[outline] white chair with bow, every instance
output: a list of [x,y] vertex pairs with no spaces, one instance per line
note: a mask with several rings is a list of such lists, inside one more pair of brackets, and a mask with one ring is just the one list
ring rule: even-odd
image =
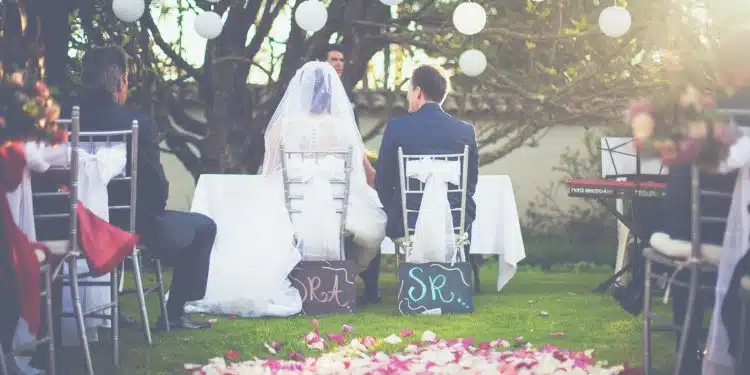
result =
[[[53,163],[50,173],[35,176],[34,191],[35,208],[34,219],[40,240],[50,248],[53,254],[63,257],[64,274],[60,277],[63,288],[63,320],[73,318],[72,326],[62,324],[62,343],[70,342],[83,348],[85,367],[81,373],[94,374],[89,342],[98,339],[97,327],[110,327],[114,365],[120,366],[119,300],[121,280],[117,267],[107,275],[95,277],[89,269],[80,243],[76,201],[80,201],[93,213],[102,219],[131,232],[135,230],[137,179],[138,124],[135,120],[130,130],[118,131],[80,132],[79,107],[73,107],[72,120],[61,120],[61,125],[70,127],[70,138],[69,151],[65,152],[66,161]],[[135,250],[130,256],[133,266],[137,294],[146,341],[151,346],[151,337],[146,308],[145,295],[140,269],[140,254]],[[111,199],[107,191],[113,187],[126,192],[127,201],[121,202]],[[67,177],[65,188],[57,188],[60,181],[54,170],[62,171]],[[130,166],[126,168],[128,145],[134,157]]]
[[345,261],[346,221],[350,191],[350,179],[352,168],[352,150],[319,152],[287,151],[282,144],[280,149],[282,157],[282,168],[286,206],[293,224],[298,248],[302,250],[302,261]]
[[[404,155],[402,147],[398,149],[402,214],[405,238],[394,240],[397,247],[397,264],[403,255],[406,262],[416,263],[433,262],[452,263],[470,261],[474,278],[474,291],[479,292],[479,281],[478,266],[471,258],[469,252],[469,234],[466,230],[466,214],[468,167],[468,145],[462,154],[423,155]],[[459,207],[451,207],[450,198],[454,201],[458,200]],[[410,198],[415,196],[421,196],[415,200]],[[413,202],[420,202],[415,207]]]

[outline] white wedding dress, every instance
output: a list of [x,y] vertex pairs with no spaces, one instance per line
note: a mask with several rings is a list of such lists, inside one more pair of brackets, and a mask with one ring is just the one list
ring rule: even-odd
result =
[[[288,275],[301,260],[340,260],[338,238],[339,222],[326,212],[331,204],[315,200],[307,203],[308,210],[296,217],[293,224],[286,207],[283,179],[281,145],[288,151],[322,152],[352,150],[350,189],[346,229],[353,237],[353,243],[347,245],[346,258],[355,261],[361,270],[374,258],[385,236],[386,217],[376,193],[367,183],[363,164],[364,148],[344,87],[332,67],[327,63],[309,62],[300,69],[292,80],[266,131],[264,161],[261,170],[262,186],[249,197],[233,201],[233,211],[242,214],[241,220],[217,221],[218,231],[211,262],[206,295],[203,300],[189,303],[186,311],[247,317],[274,316],[289,316],[299,313],[302,308],[301,296],[288,280]],[[311,170],[309,165],[293,159],[287,161],[287,173],[303,172],[307,177],[310,192],[314,191],[312,181],[327,181],[331,173],[342,173],[329,167]],[[310,248],[309,243],[326,243],[330,248]],[[301,248],[294,247],[295,237],[301,240]]]

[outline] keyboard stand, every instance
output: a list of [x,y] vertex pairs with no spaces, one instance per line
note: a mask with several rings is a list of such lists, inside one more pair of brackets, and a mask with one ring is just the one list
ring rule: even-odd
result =
[[[635,220],[630,219],[625,215],[617,210],[615,205],[612,204],[601,198],[595,198],[601,204],[620,222],[628,228],[631,233],[632,233],[638,247],[643,243],[646,232],[635,223]],[[629,262],[619,270],[602,283],[592,290],[597,293],[604,293],[623,275],[633,268],[633,264]],[[633,199],[638,197],[629,197],[623,199]]]

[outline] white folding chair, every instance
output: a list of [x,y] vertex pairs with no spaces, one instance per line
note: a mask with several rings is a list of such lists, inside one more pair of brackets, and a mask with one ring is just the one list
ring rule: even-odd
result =
[[44,306],[45,310],[43,316],[46,326],[43,326],[44,333],[30,341],[22,345],[13,348],[7,354],[1,344],[0,346],[0,375],[11,375],[8,363],[11,363],[10,368],[14,367],[15,356],[42,345],[47,345],[48,349],[48,361],[46,374],[52,375],[56,375],[55,346],[53,317],[52,298],[52,272],[51,261],[45,253],[36,249],[35,254],[40,263],[40,270],[43,283],[40,296],[44,298]]
[[415,229],[416,218],[419,212],[419,207],[409,207],[408,198],[417,195],[420,201],[427,183],[408,176],[408,164],[427,159],[442,162],[459,162],[461,167],[460,185],[449,184],[448,190],[448,196],[459,195],[460,207],[450,207],[453,215],[453,229],[456,236],[456,246],[464,250],[459,252],[460,261],[470,261],[474,277],[475,291],[479,293],[479,272],[477,263],[471,258],[468,243],[468,234],[465,227],[466,215],[468,168],[468,146],[465,146],[463,153],[457,154],[423,155],[405,155],[402,148],[398,147],[399,172],[402,215],[405,237],[400,241],[396,241],[396,256],[398,264],[402,255],[407,259],[413,248],[413,240]]
[[[297,175],[293,170],[292,164],[301,165],[306,161],[317,165],[329,158],[334,158],[341,161],[342,172],[341,177],[328,179],[331,184],[340,220],[339,240],[340,248],[339,260],[346,260],[345,245],[347,236],[346,227],[346,221],[349,203],[350,181],[352,166],[352,148],[345,151],[309,152],[303,151],[289,151],[281,144],[280,153],[282,157],[282,168],[286,206],[292,220],[302,212],[298,205],[304,198],[304,193],[299,188],[310,182]],[[304,254],[302,259],[307,261]]]
[[[67,266],[68,274],[61,276],[63,289],[69,286],[73,308],[72,312],[63,311],[60,317],[70,317],[75,319],[80,343],[83,349],[86,375],[94,375],[93,366],[85,325],[85,318],[103,319],[111,321],[113,362],[118,368],[120,363],[119,328],[119,282],[118,267],[112,270],[109,281],[93,281],[84,279],[93,275],[89,272],[79,272],[78,267],[78,259],[86,259],[79,245],[77,212],[80,150],[95,151],[97,147],[110,147],[114,144],[130,144],[132,154],[137,155],[138,124],[135,120],[131,129],[122,131],[80,132],[80,107],[73,107],[71,120],[60,120],[61,125],[70,127],[70,152],[69,167],[52,167],[69,173],[68,188],[51,191],[34,191],[34,199],[40,203],[46,201],[50,204],[36,206],[53,207],[52,212],[35,213],[35,220],[40,236],[44,237],[43,241],[55,254],[64,256],[54,275],[61,271],[63,266]],[[128,203],[120,205],[108,204],[110,212],[119,212],[127,216],[128,225],[131,232],[135,230],[135,202],[137,182],[137,162],[133,163],[111,181],[126,184],[130,194]],[[94,287],[109,287],[112,302],[99,306],[91,307],[84,311],[81,300],[81,286]],[[150,346],[151,338],[139,266],[138,253],[134,252],[130,257],[134,266],[138,299],[146,339]],[[68,232],[56,239],[44,234],[45,222],[48,228],[67,226]],[[109,309],[109,314],[102,313]]]
[[[687,346],[692,334],[699,334],[691,331],[693,320],[702,318],[696,315],[696,301],[699,296],[709,298],[714,294],[715,282],[700,282],[704,277],[714,274],[717,269],[719,246],[703,243],[701,237],[701,227],[705,224],[726,224],[726,217],[710,217],[702,215],[701,199],[707,197],[731,200],[731,194],[726,192],[702,188],[700,181],[700,170],[694,164],[691,168],[691,242],[676,240],[663,233],[656,233],[652,235],[649,248],[643,250],[645,261],[644,309],[643,314],[644,370],[646,375],[652,373],[651,337],[653,332],[674,332],[680,334],[674,375],[679,375],[686,369],[681,369],[685,356],[692,353],[687,353]],[[688,288],[688,295],[685,319],[681,325],[668,322],[652,311],[652,283],[653,279],[661,279],[667,287],[667,292],[673,287]],[[669,280],[665,280],[665,274],[654,273],[654,265],[660,265],[675,269]],[[689,283],[674,279],[684,269],[689,270],[690,276]]]

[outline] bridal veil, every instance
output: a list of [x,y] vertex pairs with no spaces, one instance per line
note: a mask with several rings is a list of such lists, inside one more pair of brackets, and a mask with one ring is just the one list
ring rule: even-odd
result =
[[[365,148],[354,115],[352,104],[340,79],[330,64],[326,62],[308,62],[298,70],[290,82],[285,94],[271,120],[265,134],[265,156],[261,171],[262,176],[273,177],[281,170],[281,148],[290,151],[323,152],[352,150],[348,213],[346,219],[346,231],[353,236],[353,243],[346,248],[347,259],[354,260],[362,271],[375,255],[385,235],[385,223],[387,219],[376,193],[367,183],[363,162],[365,155]],[[305,220],[301,217],[295,220],[296,233],[302,234]],[[323,234],[317,234],[315,244],[336,242],[322,239]],[[319,215],[317,233],[332,232],[322,230]],[[331,227],[339,225],[326,220]]]

